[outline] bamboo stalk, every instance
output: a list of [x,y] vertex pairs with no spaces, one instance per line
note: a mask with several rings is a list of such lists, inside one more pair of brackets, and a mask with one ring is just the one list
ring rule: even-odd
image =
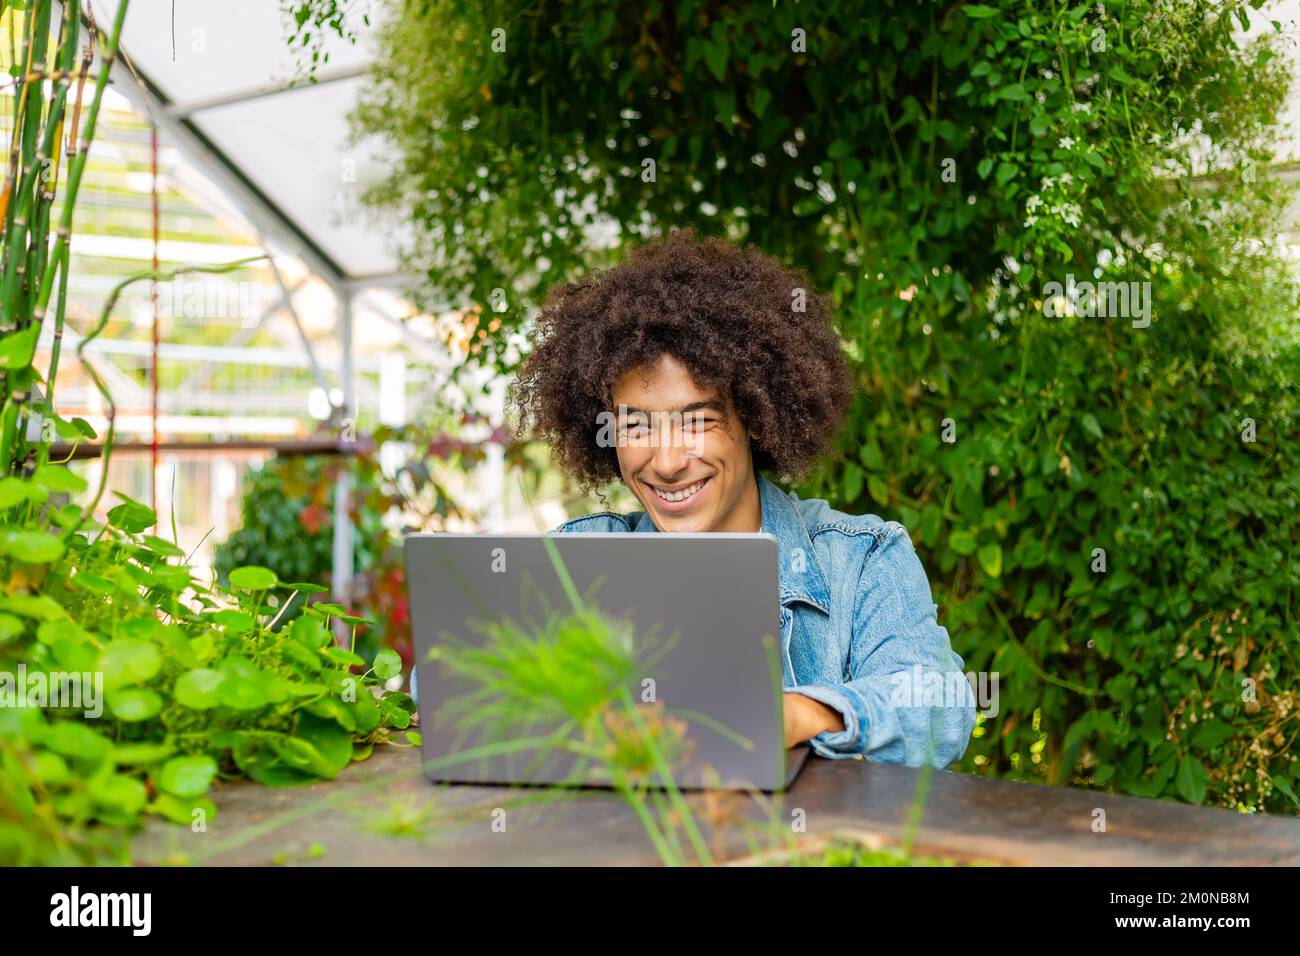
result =
[[[42,414],[44,420],[54,416],[54,396],[66,315],[67,294],[70,251],[65,247],[62,258],[54,264],[59,270],[59,285],[50,362],[47,370],[45,402]],[[76,154],[76,144],[80,124],[85,86],[93,62],[97,30],[91,17],[88,27],[89,38],[83,50],[77,82],[77,88],[64,150],[70,168]],[[39,464],[46,464],[49,454],[49,443],[44,441],[39,445],[38,456]]]
[[[128,3],[122,2],[117,9],[114,24],[102,58],[102,65],[97,77],[95,90],[87,114],[85,131],[77,145],[77,152],[70,164],[68,186],[52,253],[50,258],[59,258],[62,248],[66,246],[71,232],[73,210],[95,129],[103,94],[116,53]],[[47,272],[43,282],[33,318],[38,322],[42,320],[52,291],[52,273]]]
[[[65,255],[71,231],[73,213],[103,95],[117,50],[128,4],[123,1],[117,9],[112,30],[105,43],[94,93],[87,113],[85,129],[69,165],[67,188],[52,247],[45,260],[56,267],[43,269],[37,295],[29,312],[23,316],[27,325],[42,325],[57,274],[66,271],[70,259]],[[20,239],[29,236],[25,216],[28,197],[21,187],[18,195],[10,197],[9,210],[14,230],[5,246],[8,254],[0,297],[0,301],[8,311],[3,327],[10,332],[18,327],[17,304],[21,301],[16,279],[19,273]],[[14,432],[27,394],[14,389],[14,381],[24,373],[29,381],[33,370],[29,366],[15,375],[5,375],[4,411],[0,418],[0,459],[6,473],[12,471],[15,460]],[[39,111],[24,116],[21,169],[23,186],[29,188],[33,178],[34,144],[39,123]],[[47,0],[39,6],[32,25],[31,52],[27,58],[29,74],[37,51],[44,56],[51,6]],[[43,154],[48,156],[51,142],[59,125],[55,111],[60,114],[67,95],[67,78],[60,82],[43,141]],[[20,105],[26,111],[27,90],[30,84],[25,84]],[[71,45],[74,34],[70,30],[64,41]],[[67,65],[71,66],[70,54],[64,53]]]
[[[12,317],[15,328],[28,328],[32,323],[35,288],[45,273],[47,265],[47,234],[54,194],[49,174],[52,153],[57,155],[69,80],[62,78],[55,80],[58,89],[50,103],[43,134],[24,175],[19,191],[19,206],[14,217],[30,224],[26,239],[27,257],[25,265],[16,266],[23,279],[16,289],[17,308]],[[30,396],[35,371],[30,366],[15,375],[11,398],[16,410],[13,420],[15,431],[13,448],[6,459],[11,471],[15,462],[22,462],[25,474],[34,468],[27,450],[26,409]],[[60,67],[72,65],[75,46],[69,18],[75,3],[65,6],[53,62]],[[32,111],[30,123],[33,131],[40,128],[39,110]],[[43,74],[43,63],[40,70],[32,69],[32,76]],[[15,244],[22,237],[15,233]],[[22,245],[15,245],[15,250],[20,252]]]
[[[42,72],[45,67],[44,59],[47,52],[52,4],[47,1],[38,5],[33,15],[29,16],[32,31],[27,52],[21,99],[22,114],[21,123],[21,136],[19,141],[18,188],[10,198],[10,205],[14,207],[13,231],[8,235],[9,242],[3,277],[3,300],[4,316],[0,331],[7,332],[20,327],[19,304],[23,301],[26,272],[30,218],[33,213],[30,203],[37,149],[36,142],[40,131],[42,101],[38,98],[41,86],[26,79],[34,72]],[[34,97],[31,90],[35,84],[38,94]]]

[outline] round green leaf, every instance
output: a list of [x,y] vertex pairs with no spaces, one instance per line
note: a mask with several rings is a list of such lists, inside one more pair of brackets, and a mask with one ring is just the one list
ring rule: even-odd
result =
[[77,494],[87,490],[88,484],[85,479],[71,471],[67,467],[56,465],[46,464],[37,468],[31,477],[34,482],[52,491]]
[[352,752],[352,735],[333,721],[319,718],[307,713],[300,714],[295,737],[309,742],[323,760],[323,776],[333,776],[351,762]]
[[156,763],[174,753],[175,748],[169,744],[157,743],[134,743],[130,744],[120,744],[115,747],[113,755],[114,762],[120,766],[139,766]]
[[114,744],[79,721],[59,721],[42,730],[41,741],[46,748],[65,757],[82,759],[95,764],[110,755]]
[[263,682],[228,673],[221,676],[217,689],[218,702],[224,706],[239,710],[254,710],[265,706],[270,700],[268,692]]
[[157,646],[147,641],[125,639],[112,642],[100,652],[96,668],[104,673],[105,686],[110,690],[127,685],[146,682],[156,676],[161,667],[162,660]]
[[160,712],[163,702],[161,697],[153,690],[146,688],[125,688],[116,691],[109,695],[109,708],[113,715],[120,720],[128,722],[136,722],[152,718]]
[[0,642],[6,641],[18,634],[22,633],[25,628],[23,621],[19,618],[7,613],[0,612]]
[[101,807],[114,811],[125,817],[133,817],[144,807],[148,799],[146,788],[139,780],[123,775],[114,775],[92,789],[94,802]]
[[278,583],[278,579],[274,572],[267,568],[259,566],[249,566],[233,569],[229,575],[231,587],[251,590],[265,590],[273,587]]
[[248,615],[232,609],[223,609],[208,616],[211,622],[222,627],[228,632],[238,634],[245,633],[253,629],[255,625],[254,619]]
[[394,651],[390,649],[385,649],[378,652],[374,659],[373,669],[375,676],[382,680],[387,680],[401,673],[402,664],[400,656]]
[[201,796],[208,790],[217,772],[217,765],[211,756],[205,755],[174,757],[164,764],[157,776],[157,783],[160,789],[178,797],[189,798]]
[[29,481],[25,481],[16,477],[6,477],[0,480],[0,509],[8,508],[23,501],[31,501],[39,504],[48,498],[48,491],[44,488]]
[[223,676],[213,669],[197,668],[186,672],[177,679],[173,692],[175,699],[184,706],[196,710],[205,710],[216,706],[219,702],[217,690]]
[[65,549],[62,543],[57,537],[44,532],[4,530],[0,532],[0,552],[26,563],[37,564],[49,563],[60,557]]

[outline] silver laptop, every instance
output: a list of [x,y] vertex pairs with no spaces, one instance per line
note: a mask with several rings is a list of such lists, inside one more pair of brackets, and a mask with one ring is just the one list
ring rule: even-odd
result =
[[[473,686],[433,650],[440,647],[483,648],[492,624],[511,620],[527,630],[573,609],[572,596],[623,623],[636,664],[625,685],[640,714],[677,720],[685,741],[669,771],[675,784],[684,789],[707,788],[782,790],[790,785],[811,752],[807,743],[785,748],[781,703],[780,632],[776,539],[766,534],[694,533],[570,533],[545,535],[464,535],[417,533],[405,537],[405,556],[418,684],[423,761],[429,778],[441,782],[610,786],[603,762],[552,746],[482,756],[484,749],[563,732],[563,724],[504,727],[467,718],[491,713],[464,703]],[[545,544],[551,540],[574,589],[568,591]],[[663,776],[650,774],[647,783],[662,786]],[[458,757],[472,751],[480,756],[467,760]]]

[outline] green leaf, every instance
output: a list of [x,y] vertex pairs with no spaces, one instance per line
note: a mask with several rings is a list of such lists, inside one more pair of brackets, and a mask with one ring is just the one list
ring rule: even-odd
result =
[[350,732],[357,730],[356,717],[351,709],[340,700],[334,697],[323,697],[305,706],[304,710],[326,719],[332,719],[344,729]]
[[1300,801],[1289,782],[1283,777],[1279,775],[1275,775],[1270,778],[1273,785],[1278,791],[1282,793],[1296,806],[1300,808]]
[[42,621],[37,630],[37,641],[48,646],[52,646],[60,639],[86,642],[90,640],[90,634],[73,621],[69,620]]
[[724,41],[714,42],[706,41],[703,45],[706,64],[716,80],[720,82],[724,79],[729,52],[727,45]]
[[0,643],[7,641],[26,630],[26,626],[22,619],[8,613],[0,612]]
[[252,616],[233,609],[222,609],[207,616],[212,623],[221,627],[229,633],[236,634],[246,633],[254,629],[256,622]]
[[406,729],[410,724],[410,713],[396,701],[386,695],[378,701],[379,710],[385,724],[398,729]]
[[873,474],[868,477],[867,481],[868,489],[873,500],[881,506],[884,507],[888,505],[890,500],[888,484],[882,476]]
[[722,124],[728,127],[732,126],[732,118],[736,111],[735,91],[729,88],[713,90],[713,102],[719,118]]
[[328,592],[328,588],[319,584],[303,582],[287,583],[283,586],[289,589],[296,590],[305,595],[310,595]]
[[114,774],[91,789],[92,797],[96,805],[114,812],[123,818],[132,818],[143,809],[148,800],[147,790],[141,782],[131,777],[119,774]]
[[216,671],[206,668],[195,668],[178,677],[172,693],[178,703],[193,710],[206,710],[216,706],[219,702],[217,691],[223,676]]
[[114,507],[107,512],[107,520],[110,525],[130,534],[142,532],[158,523],[155,511],[139,503],[128,501]]
[[45,595],[0,595],[0,610],[7,610],[17,614],[42,620],[66,619],[68,615],[64,608],[51,598]]
[[401,673],[402,667],[401,656],[391,649],[383,649],[376,654],[373,665],[374,674],[381,680],[387,680]]
[[0,553],[8,555],[19,561],[32,564],[47,564],[56,560],[63,554],[64,547],[59,538],[44,532],[36,531],[17,531],[5,529],[0,531]]
[[979,546],[977,557],[980,565],[989,576],[996,579],[1000,577],[1002,571],[1003,557],[1000,544],[994,542]]
[[25,368],[31,364],[41,328],[40,324],[34,323],[25,328],[0,339],[0,368],[13,370]]
[[972,531],[964,529],[951,532],[949,536],[948,545],[956,553],[963,556],[972,554],[976,550],[977,542],[976,534]]
[[1235,732],[1233,727],[1221,720],[1211,719],[1203,722],[1199,725],[1191,740],[1192,746],[1199,750],[1206,750],[1218,747],[1233,737]]
[[16,477],[6,477],[0,480],[0,509],[8,508],[23,502],[43,503],[48,497],[49,493],[47,489],[30,481],[25,481]]
[[255,710],[266,706],[270,701],[270,696],[266,687],[262,682],[238,675],[224,674],[221,679],[217,689],[218,702],[222,705],[237,710]]
[[87,490],[88,484],[86,480],[63,466],[46,464],[38,467],[32,475],[32,481],[54,492],[78,494]]
[[163,765],[156,778],[159,789],[182,798],[192,798],[201,796],[208,790],[217,772],[217,765],[211,756],[205,754],[172,758]]
[[250,590],[265,590],[276,586],[278,579],[274,572],[267,568],[259,566],[248,566],[233,569],[229,575],[231,587]]
[[1195,805],[1203,804],[1208,778],[1208,774],[1200,761],[1190,755],[1183,758],[1179,763],[1175,781],[1175,787],[1177,792],[1184,800]]
[[196,818],[195,811],[201,811],[206,820],[211,820],[216,814],[217,809],[210,799],[203,798],[183,800],[169,793],[158,793],[154,800],[148,806],[148,810],[174,823],[181,825],[192,825]]
[[321,649],[330,643],[332,636],[326,628],[318,618],[303,615],[295,619],[290,626],[290,635],[296,641],[312,649]]
[[352,758],[352,734],[343,728],[335,721],[319,718],[309,713],[301,713],[299,717],[295,737],[310,744],[322,758],[324,770],[322,776],[333,777],[350,763]]
[[173,543],[162,538],[152,535],[144,535],[141,540],[148,549],[156,554],[166,557],[185,557],[185,552]]
[[69,583],[78,588],[104,595],[109,595],[114,593],[116,589],[112,581],[85,571],[80,571],[71,579]]
[[988,19],[999,15],[1000,9],[991,6],[980,4],[965,4],[960,8],[964,14],[972,19]]
[[360,656],[341,647],[335,646],[323,648],[321,653],[332,663],[342,666],[365,666],[365,661]]
[[61,720],[44,729],[40,734],[39,741],[48,749],[65,757],[78,759],[90,764],[96,764],[110,757],[113,752],[113,744],[108,740],[81,722]]
[[128,685],[147,682],[157,675],[162,665],[162,660],[157,646],[147,641],[126,639],[114,641],[101,650],[97,660],[97,669],[104,673],[105,688],[111,690]]
[[175,747],[169,744],[141,742],[137,743],[118,744],[115,748],[113,754],[114,763],[120,766],[139,766],[156,763],[175,753]]
[[1082,417],[1080,421],[1084,431],[1094,438],[1099,440],[1103,438],[1103,432],[1096,418],[1090,413],[1085,413]]
[[162,698],[153,690],[146,688],[123,688],[108,694],[108,708],[115,717],[125,722],[137,722],[149,719],[155,716],[161,711],[163,704]]
[[221,661],[217,668],[222,678],[217,689],[218,700],[222,705],[241,710],[258,709],[273,701],[276,696],[283,700],[286,695],[277,695],[272,690],[269,674],[263,671],[250,659],[239,657],[230,657]]
[[849,463],[845,465],[842,477],[842,493],[845,503],[852,503],[861,495],[864,476],[862,468],[855,464]]

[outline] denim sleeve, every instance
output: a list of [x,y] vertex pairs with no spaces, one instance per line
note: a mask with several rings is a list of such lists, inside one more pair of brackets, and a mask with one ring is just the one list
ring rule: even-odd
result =
[[901,529],[865,559],[858,586],[850,655],[850,679],[844,683],[795,686],[786,691],[801,693],[841,712],[845,730],[819,734],[809,742],[816,753],[829,758],[865,757],[886,762],[945,767],[963,755],[976,721],[975,697],[964,673],[962,659],[952,650],[946,629],[938,624],[929,582],[907,532]]

